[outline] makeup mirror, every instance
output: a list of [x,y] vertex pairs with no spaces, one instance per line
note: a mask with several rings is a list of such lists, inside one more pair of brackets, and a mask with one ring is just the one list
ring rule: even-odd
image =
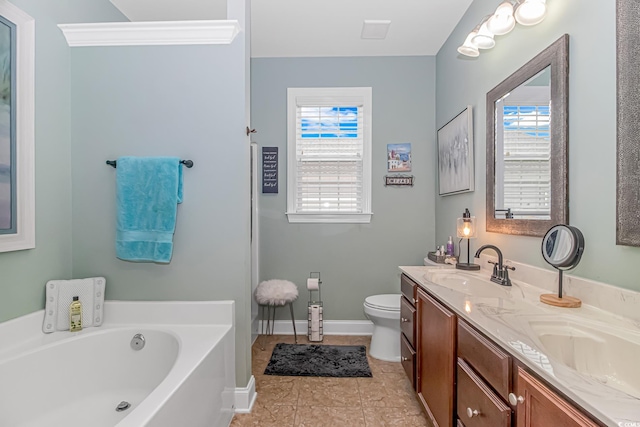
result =
[[547,231],[542,241],[541,249],[544,260],[559,271],[559,285],[558,294],[544,294],[540,296],[540,300],[547,304],[563,307],[573,308],[581,306],[581,301],[576,298],[564,295],[562,290],[563,278],[563,271],[575,268],[578,264],[584,251],[584,239],[583,235],[579,229],[572,226],[560,224],[554,226]]
[[542,236],[554,224],[568,222],[568,155],[568,34],[559,39],[502,82],[487,94],[487,182],[486,223],[487,231],[508,234]]

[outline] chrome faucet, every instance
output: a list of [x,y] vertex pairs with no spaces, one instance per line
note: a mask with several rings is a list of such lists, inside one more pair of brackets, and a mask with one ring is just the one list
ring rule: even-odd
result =
[[490,280],[495,283],[499,284],[503,286],[512,286],[511,280],[510,280],[508,272],[510,270],[515,270],[515,267],[503,265],[503,257],[502,253],[499,248],[493,245],[482,245],[477,251],[474,258],[479,258],[481,253],[486,249],[493,249],[497,253],[498,257],[498,261],[497,263],[490,261],[488,262],[494,265],[492,274]]

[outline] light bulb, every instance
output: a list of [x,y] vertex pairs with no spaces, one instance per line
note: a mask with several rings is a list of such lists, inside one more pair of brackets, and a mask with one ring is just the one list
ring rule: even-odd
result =
[[513,15],[514,11],[513,6],[508,0],[499,5],[494,14],[491,16],[487,22],[487,28],[495,35],[503,35],[509,33],[515,26],[516,22]]
[[493,38],[493,33],[490,32],[487,27],[487,22],[485,21],[480,27],[477,35],[470,40],[477,48],[484,49],[489,49],[495,47],[495,42]]
[[470,227],[467,225],[465,225],[463,231],[463,233],[465,237],[470,235],[471,231]]
[[515,11],[515,20],[522,25],[529,26],[538,24],[546,17],[546,0],[523,0],[525,1],[519,4]]
[[479,56],[479,49],[470,41],[477,35],[477,31],[474,30],[468,35],[464,42],[461,46],[456,49],[460,54],[472,57],[476,57]]

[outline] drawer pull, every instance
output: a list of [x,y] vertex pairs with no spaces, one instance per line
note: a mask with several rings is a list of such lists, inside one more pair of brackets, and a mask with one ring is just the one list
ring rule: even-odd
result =
[[467,411],[467,416],[470,418],[472,418],[480,415],[480,412],[477,410],[472,410],[471,408],[467,408],[466,413]]
[[405,323],[409,322],[409,319],[401,317],[401,322]]
[[408,361],[409,359],[409,358],[402,356],[401,359],[403,361]]
[[518,403],[522,404],[523,403],[525,399],[521,396],[517,396],[513,393],[509,393],[508,397],[509,401],[510,404],[514,406],[518,404]]

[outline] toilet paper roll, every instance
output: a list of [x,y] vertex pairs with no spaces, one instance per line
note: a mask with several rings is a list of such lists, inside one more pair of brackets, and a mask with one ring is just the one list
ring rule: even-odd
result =
[[307,281],[307,289],[311,291],[318,290],[319,290],[319,279],[317,278],[308,278]]

